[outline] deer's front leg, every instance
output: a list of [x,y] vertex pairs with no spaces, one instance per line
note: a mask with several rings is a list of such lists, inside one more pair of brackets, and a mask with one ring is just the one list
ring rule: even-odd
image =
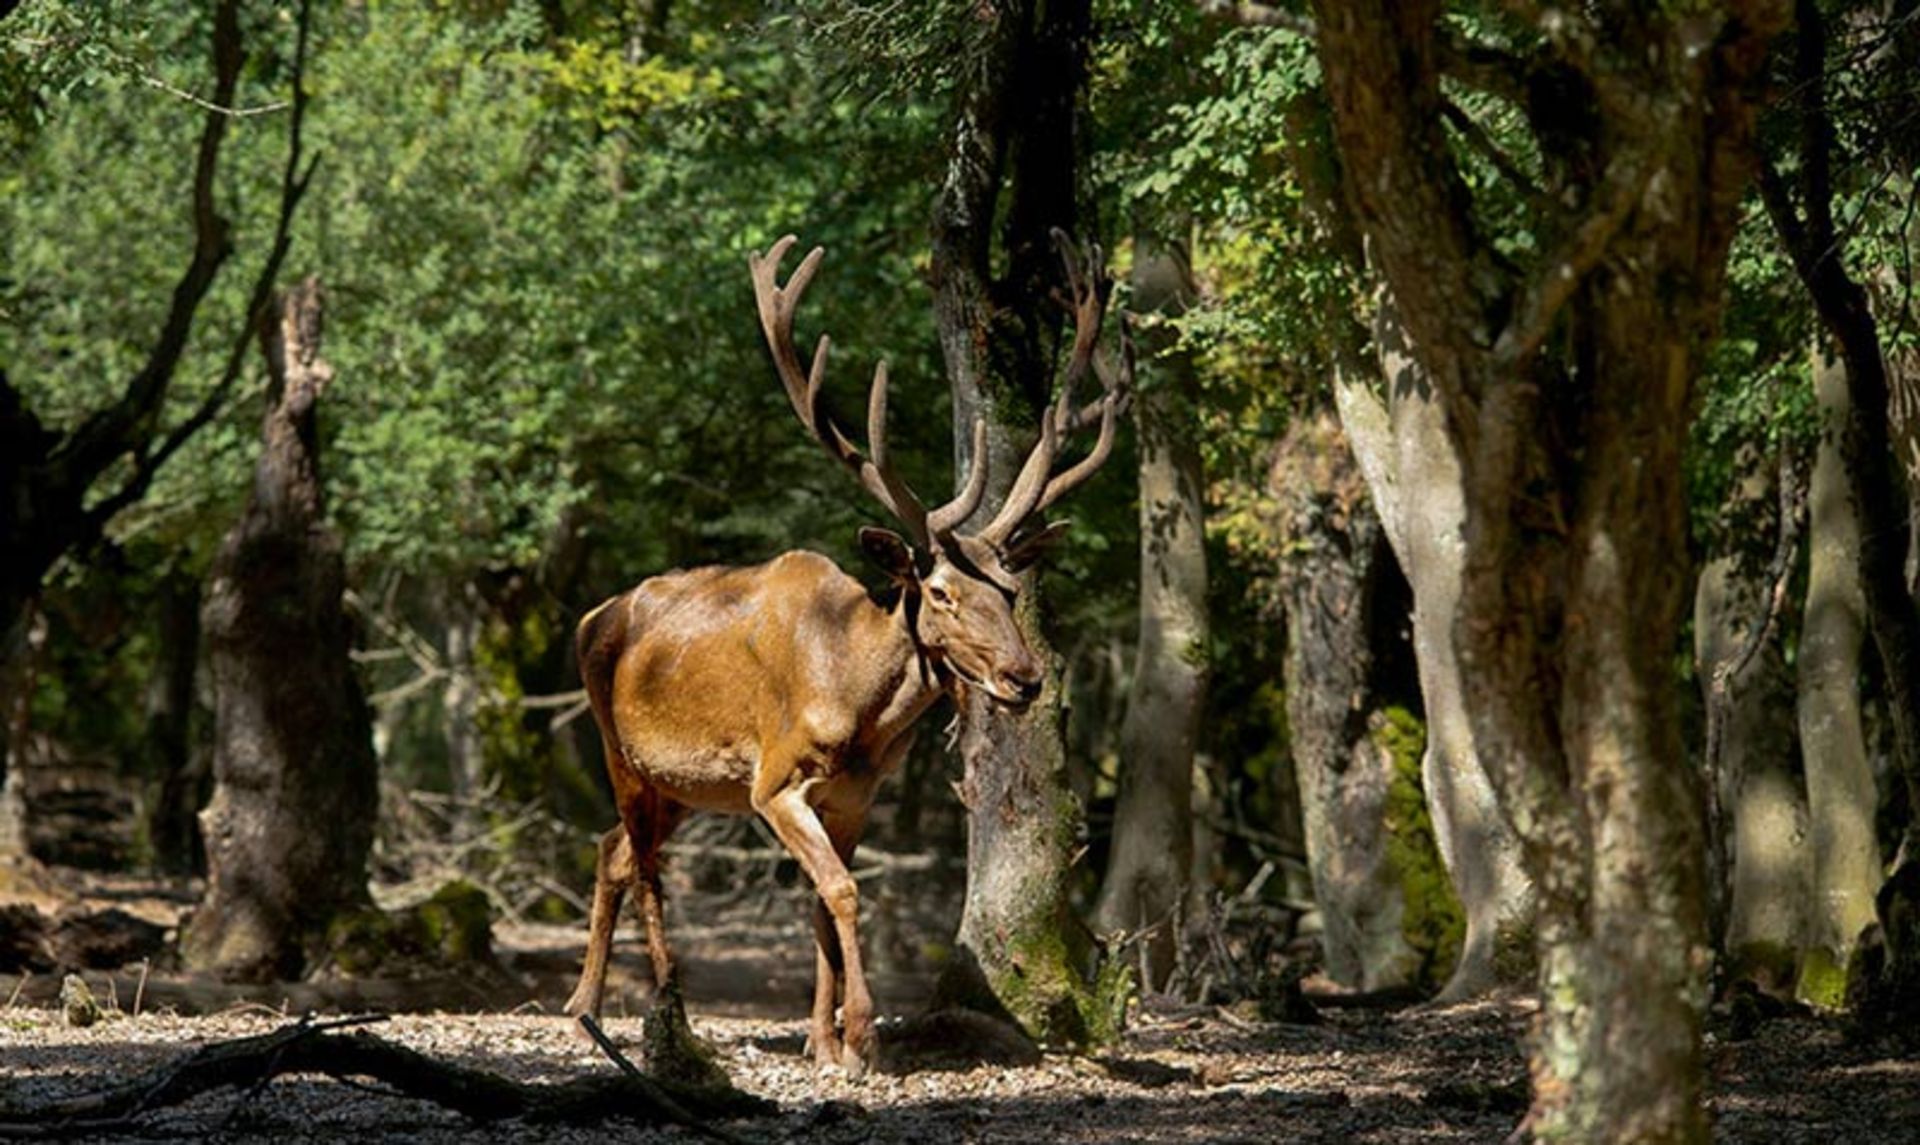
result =
[[[824,930],[819,935],[818,971],[813,1025],[815,1057],[831,1060],[837,1050],[838,1063],[855,1077],[864,1072],[873,1051],[872,1002],[863,971],[858,940],[858,889],[840,852],[809,798],[825,781],[818,778],[800,779],[797,768],[789,770],[784,782],[756,782],[752,804],[807,873],[831,922],[831,937],[837,940],[845,1031],[844,1040],[833,1037],[834,970]],[[842,835],[849,855],[859,832],[856,821]]]

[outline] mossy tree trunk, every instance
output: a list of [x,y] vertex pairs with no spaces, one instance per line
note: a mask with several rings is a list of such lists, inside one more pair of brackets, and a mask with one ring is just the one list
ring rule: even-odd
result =
[[[1140,586],[1139,640],[1121,739],[1119,787],[1114,816],[1112,851],[1094,915],[1100,932],[1147,933],[1144,964],[1149,988],[1163,988],[1174,968],[1193,857],[1192,809],[1195,755],[1206,694],[1208,642],[1207,575],[1195,365],[1189,354],[1173,349],[1174,333],[1163,325],[1146,334],[1152,373],[1134,405],[1139,454]],[[1135,312],[1171,318],[1183,313],[1196,297],[1184,239],[1172,242],[1137,227],[1132,273]]]
[[1287,631],[1284,670],[1288,739],[1300,785],[1306,853],[1322,927],[1322,948],[1327,975],[1343,986],[1365,991],[1415,989],[1434,963],[1434,951],[1418,949],[1409,932],[1408,880],[1395,833],[1414,826],[1394,817],[1395,787],[1410,785],[1418,802],[1417,761],[1408,776],[1397,775],[1394,754],[1379,742],[1380,718],[1373,686],[1376,604],[1392,564],[1378,518],[1339,427],[1330,415],[1296,418],[1279,447],[1269,484],[1280,502],[1281,543],[1288,556],[1279,569]]
[[1899,866],[1880,889],[1878,911],[1886,942],[1886,968],[1865,1019],[1904,1026],[1920,1020],[1920,936],[1906,941],[1897,937],[1920,913],[1920,607],[1904,575],[1912,526],[1898,472],[1892,421],[1892,375],[1867,290],[1847,264],[1844,235],[1834,213],[1833,161],[1839,141],[1828,103],[1828,33],[1823,12],[1813,0],[1797,0],[1792,57],[1795,84],[1788,110],[1795,117],[1800,147],[1793,190],[1771,162],[1762,164],[1760,185],[1767,212],[1839,354],[1849,404],[1838,434],[1850,495],[1861,526],[1858,536],[1859,578],[1870,637],[1876,651],[1893,737],[1894,757],[1910,808]]
[[1812,354],[1814,386],[1824,425],[1809,486],[1809,568],[1798,654],[1798,723],[1805,768],[1809,812],[1810,914],[1798,992],[1805,1001],[1832,1011],[1844,1006],[1848,993],[1847,970],[1866,930],[1875,923],[1874,897],[1882,878],[1875,822],[1878,794],[1862,724],[1858,678],[1865,634],[1865,608],[1859,581],[1859,520],[1852,504],[1838,433],[1846,418],[1847,390],[1839,364],[1816,344]]
[[[1454,896],[1465,913],[1464,940],[1436,1000],[1462,1001],[1501,986],[1523,984],[1532,974],[1533,887],[1521,863],[1518,838],[1503,819],[1483,761],[1473,745],[1466,710],[1466,689],[1452,635],[1464,566],[1465,493],[1462,472],[1446,430],[1443,407],[1410,344],[1389,289],[1377,289],[1369,325],[1343,306],[1328,315],[1329,327],[1345,333],[1337,339],[1336,409],[1397,562],[1413,590],[1412,639],[1427,727],[1420,785]],[[1365,242],[1345,199],[1342,167],[1321,153],[1296,145],[1291,154],[1311,210],[1325,227],[1335,251],[1356,278],[1368,278]],[[1288,110],[1296,138],[1316,140],[1329,132],[1325,101],[1301,97]]]
[[[1089,14],[1086,0],[1024,0],[980,9],[986,25],[968,60],[956,95],[945,178],[935,208],[932,274],[941,347],[952,392],[958,473],[969,470],[972,424],[986,420],[989,489],[980,520],[998,510],[1033,440],[1040,410],[1049,399],[1061,314],[1048,295],[1059,273],[1048,230],[1076,231],[1078,97],[1084,80]],[[1069,868],[1081,831],[1081,809],[1068,781],[1058,660],[1042,632],[1045,600],[1035,573],[1024,576],[1017,618],[1031,649],[1051,666],[1040,697],[1024,711],[1011,711],[974,691],[961,704],[962,797],[968,816],[968,879],[955,955],[936,988],[936,1001],[1006,1011],[1040,1041],[1075,1044],[1098,1040],[1111,1029],[1111,1009],[1089,983],[1090,938],[1069,909]],[[1006,222],[996,245],[996,222]]]
[[368,903],[367,871],[377,809],[377,777],[369,713],[349,656],[353,633],[343,605],[345,574],[340,545],[324,519],[315,406],[332,373],[318,355],[322,298],[316,280],[284,293],[279,310],[260,332],[272,384],[252,495],[214,560],[202,617],[215,698],[214,797],[202,816],[208,871],[207,891],[182,932],[182,951],[188,965],[235,979],[292,978],[311,964],[335,918]]

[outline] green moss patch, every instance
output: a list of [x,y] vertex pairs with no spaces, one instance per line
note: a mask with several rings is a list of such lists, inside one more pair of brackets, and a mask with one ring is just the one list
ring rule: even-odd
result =
[[1372,741],[1390,755],[1391,773],[1386,801],[1387,848],[1403,894],[1402,933],[1408,945],[1421,959],[1416,982],[1424,988],[1435,989],[1449,978],[1463,948],[1466,920],[1442,860],[1422,783],[1421,766],[1426,746],[1425,729],[1421,721],[1403,708],[1394,707],[1383,710],[1371,728]]
[[470,882],[455,879],[420,904],[388,913],[371,907],[342,915],[329,928],[326,951],[335,970],[352,977],[388,976],[417,977],[495,963],[491,942],[491,907],[484,892]]

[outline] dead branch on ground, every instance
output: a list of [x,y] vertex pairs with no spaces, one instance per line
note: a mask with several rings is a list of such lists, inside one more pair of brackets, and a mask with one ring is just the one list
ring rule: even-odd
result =
[[305,1019],[269,1033],[211,1043],[173,1061],[103,1089],[32,1108],[0,1112],[0,1138],[86,1138],[135,1131],[139,1117],[226,1087],[253,1094],[274,1077],[292,1074],[323,1074],[336,1079],[371,1078],[405,1097],[427,1101],[485,1124],[518,1119],[533,1123],[593,1124],[618,1118],[649,1124],[674,1124],[729,1143],[740,1140],[713,1126],[713,1121],[766,1116],[778,1111],[774,1103],[738,1090],[686,1090],[638,1073],[596,1074],[557,1084],[519,1082],[485,1071],[446,1063],[363,1031],[338,1032],[385,1019],[378,1015],[324,1022]]

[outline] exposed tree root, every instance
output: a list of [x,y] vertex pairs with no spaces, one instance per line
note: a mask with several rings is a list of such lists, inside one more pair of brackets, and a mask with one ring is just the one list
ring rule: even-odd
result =
[[32,1108],[0,1110],[0,1138],[90,1137],[133,1128],[142,1114],[181,1104],[212,1090],[236,1086],[253,1095],[271,1078],[286,1074],[317,1073],[337,1078],[371,1078],[406,1096],[434,1103],[483,1123],[519,1119],[535,1123],[590,1123],[616,1119],[682,1126],[719,1141],[738,1142],[738,1138],[712,1125],[712,1121],[770,1115],[778,1109],[773,1103],[735,1089],[692,1089],[648,1078],[601,1038],[596,1039],[622,1070],[620,1075],[593,1075],[558,1084],[522,1083],[480,1070],[449,1064],[362,1031],[337,1032],[383,1018],[363,1017],[325,1023],[301,1022],[266,1034],[213,1043],[135,1077],[94,1092]]

